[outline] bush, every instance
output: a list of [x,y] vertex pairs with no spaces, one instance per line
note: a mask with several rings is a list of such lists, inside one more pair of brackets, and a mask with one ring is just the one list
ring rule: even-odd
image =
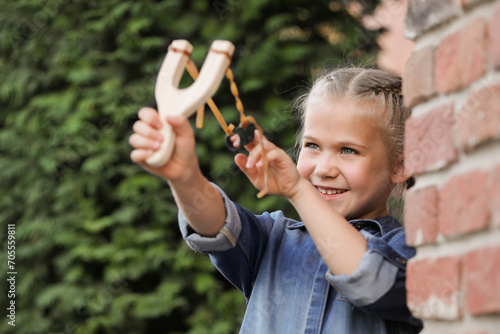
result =
[[[22,0],[3,5],[0,14],[0,64],[2,69],[0,129],[1,235],[0,263],[7,264],[7,224],[16,224],[15,298],[0,299],[2,309],[15,299],[16,311],[15,328],[5,318],[0,324],[1,333],[235,333],[242,319],[245,303],[243,296],[223,280],[205,256],[192,253],[181,239],[177,226],[177,211],[165,182],[144,172],[130,161],[128,139],[139,107],[153,103],[155,78],[168,46],[173,39],[188,39],[195,47],[192,58],[200,66],[213,39],[229,39],[237,46],[232,65],[247,112],[257,118],[270,139],[286,149],[292,146],[296,127],[290,105],[290,99],[301,91],[294,88],[307,85],[309,77],[326,64],[337,65],[347,62],[363,62],[373,56],[375,33],[367,33],[342,5],[334,1],[306,5],[301,1],[240,0],[216,1],[149,0],[49,1]],[[204,129],[196,130],[200,163],[207,176],[218,183],[235,199],[256,212],[281,208],[294,216],[291,207],[281,199],[272,197],[256,200],[256,191],[232,163],[232,155],[224,148],[224,133],[207,112]],[[230,123],[239,119],[226,81],[214,98]],[[1,284],[2,292],[9,289],[4,279]]]

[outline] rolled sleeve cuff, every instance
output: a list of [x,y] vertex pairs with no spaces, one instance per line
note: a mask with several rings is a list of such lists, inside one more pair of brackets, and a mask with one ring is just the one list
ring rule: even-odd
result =
[[178,221],[180,230],[183,237],[191,249],[198,252],[205,252],[224,251],[235,247],[238,238],[241,232],[241,222],[235,205],[219,187],[212,183],[212,184],[220,193],[224,202],[226,213],[225,225],[221,229],[217,235],[213,237],[205,237],[193,231],[183,214],[179,210]]
[[353,275],[341,275],[335,276],[328,270],[326,277],[330,284],[345,297],[358,307],[369,305],[374,303],[387,293],[395,283],[396,278],[399,268],[388,260],[379,252],[374,247],[370,247],[370,242],[376,242],[377,238],[361,230],[361,234],[367,239],[368,245],[368,250],[363,256],[359,265]]

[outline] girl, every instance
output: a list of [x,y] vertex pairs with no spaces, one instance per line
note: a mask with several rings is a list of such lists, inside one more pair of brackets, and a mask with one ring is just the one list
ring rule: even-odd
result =
[[[162,126],[156,111],[146,108],[141,109],[130,142],[135,149],[131,154],[131,159],[153,173],[167,180],[179,208],[179,223],[183,236],[193,250],[208,253],[218,270],[246,296],[247,308],[240,333],[418,333],[422,324],[412,317],[406,305],[405,270],[406,263],[416,252],[406,245],[403,227],[388,213],[387,202],[390,194],[403,186],[407,180],[403,166],[403,151],[404,123],[410,112],[403,106],[400,78],[381,70],[352,68],[337,70],[321,75],[300,104],[302,123],[300,135],[300,151],[297,166],[286,153],[264,138],[258,137],[245,147],[250,155],[237,154],[235,162],[259,191],[265,187],[261,156],[263,144],[269,163],[268,190],[270,194],[284,196],[294,205],[303,222],[298,222],[285,217],[281,211],[255,215],[230,200],[221,189],[207,180],[201,173],[195,156],[193,131],[185,118],[169,117],[167,121],[174,127],[177,136],[173,156],[165,166],[158,168],[147,166],[144,161],[163,141],[157,130]],[[239,139],[233,136],[233,143],[238,147]]]

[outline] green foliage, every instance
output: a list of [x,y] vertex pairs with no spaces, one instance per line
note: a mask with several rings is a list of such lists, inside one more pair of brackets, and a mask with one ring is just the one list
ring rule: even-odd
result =
[[[325,65],[363,62],[371,58],[375,49],[372,33],[367,33],[338,1],[322,2],[251,0],[204,1],[102,0],[48,1],[23,0],[1,4],[0,65],[2,72],[0,91],[0,209],[0,262],[6,273],[7,224],[16,224],[16,327],[9,326],[4,315],[0,325],[1,333],[235,333],[242,318],[245,302],[240,293],[228,285],[214,269],[206,256],[192,253],[181,239],[177,226],[177,211],[165,182],[146,173],[130,162],[128,139],[139,108],[153,102],[155,78],[170,42],[174,39],[188,39],[195,47],[193,58],[200,66],[213,39],[229,39],[237,46],[232,65],[247,112],[259,120],[268,137],[284,148],[292,147],[296,127],[290,105],[290,100],[301,92],[294,87],[307,85],[308,78]],[[256,212],[281,209],[293,216],[292,208],[280,198],[255,199],[256,191],[232,163],[232,155],[224,148],[224,135],[215,120],[207,113],[204,129],[196,131],[200,163],[205,174],[225,189],[230,196]],[[214,98],[229,122],[238,121],[233,99],[225,81]],[[0,308],[6,310],[6,280],[1,280]]]

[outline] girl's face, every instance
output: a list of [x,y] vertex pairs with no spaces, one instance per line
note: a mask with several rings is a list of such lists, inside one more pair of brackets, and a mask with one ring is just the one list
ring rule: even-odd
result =
[[327,99],[315,96],[310,96],[306,111],[304,123],[304,134],[297,166],[300,175],[311,182],[322,196],[340,214],[349,220],[356,219],[374,219],[387,215],[387,201],[394,185],[393,174],[388,161],[388,150],[386,146],[381,128],[377,126],[374,117],[360,115],[360,108],[366,108],[371,106],[343,99]]

